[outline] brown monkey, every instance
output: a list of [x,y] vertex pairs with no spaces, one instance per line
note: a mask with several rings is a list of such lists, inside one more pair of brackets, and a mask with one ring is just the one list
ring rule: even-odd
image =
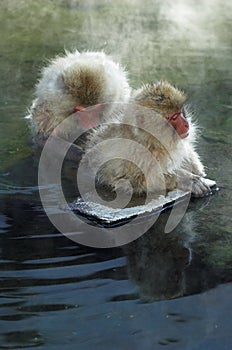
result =
[[[130,95],[130,88],[127,79],[127,75],[120,65],[116,63],[102,52],[86,52],[80,53],[76,51],[72,53],[68,52],[63,56],[60,56],[51,61],[49,65],[42,70],[41,78],[36,87],[36,98],[33,103],[28,118],[31,119],[35,135],[34,140],[36,144],[43,146],[50,134],[68,138],[69,132],[76,128],[79,131],[83,132],[98,125],[99,121],[104,119],[112,113],[112,105],[105,105],[105,103],[114,102],[127,102]],[[76,116],[70,120],[70,125],[66,124],[65,130],[59,129],[54,130],[63,120],[73,114]]]
[[196,126],[191,121],[190,112],[183,106],[186,99],[185,94],[165,81],[161,81],[156,84],[145,85],[135,93],[132,103],[122,112],[118,111],[111,119],[111,123],[99,126],[89,138],[86,147],[87,152],[83,162],[97,174],[97,182],[109,186],[115,190],[119,189],[131,192],[132,185],[134,194],[153,192],[168,191],[177,188],[191,190],[193,195],[202,196],[209,193],[210,189],[204,179],[204,168],[194,148]]

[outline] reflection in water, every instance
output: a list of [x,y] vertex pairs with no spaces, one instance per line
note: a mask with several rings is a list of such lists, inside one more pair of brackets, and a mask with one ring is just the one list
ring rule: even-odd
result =
[[[191,291],[191,284],[188,280],[192,279],[194,274],[199,274],[194,269],[188,274],[189,267],[204,260],[203,254],[205,254],[196,231],[197,223],[196,213],[189,211],[181,224],[176,230],[168,234],[164,234],[164,228],[170,213],[163,213],[153,227],[142,237],[122,248],[112,249],[107,250],[90,248],[78,245],[71,241],[56,231],[38,204],[32,205],[22,198],[15,201],[14,196],[7,196],[1,209],[4,217],[1,227],[3,234],[1,238],[1,250],[2,267],[10,273],[3,274],[4,288],[16,288],[20,293],[20,288],[36,285],[50,285],[86,281],[98,278],[105,278],[110,276],[110,270],[107,274],[101,268],[91,269],[93,273],[82,274],[78,268],[74,276],[68,276],[62,267],[67,266],[92,264],[109,258],[116,259],[125,255],[127,259],[127,268],[130,279],[139,286],[139,292],[141,296],[156,300],[173,298],[183,295],[199,292],[203,289],[199,283],[199,290]],[[61,267],[61,271],[57,271],[59,277],[53,276],[39,278],[43,275],[43,269],[51,269]],[[208,279],[203,282],[205,287],[215,285],[219,282],[209,274]],[[115,274],[116,279],[126,279],[125,261],[123,259],[123,273]],[[29,274],[24,275],[23,271],[29,270]],[[17,279],[12,278],[17,270]],[[218,271],[212,269],[212,276]],[[194,245],[194,254],[190,251]],[[32,195],[35,199],[36,192]],[[226,278],[230,279],[229,273]],[[222,268],[221,277],[223,278]],[[83,270],[88,271],[88,268]]]
[[[126,249],[126,253],[128,264],[128,272],[131,279],[138,285],[141,296],[148,300],[156,300],[169,299],[185,295],[185,268],[189,265],[191,258],[191,251],[189,247],[191,241],[195,235],[194,231],[188,227],[187,229],[189,233],[187,234],[178,230],[180,232],[172,232],[168,234],[164,234],[164,229],[167,219],[167,215],[162,215],[156,223],[155,227],[151,228],[143,237],[130,244]],[[185,215],[189,218],[192,213]],[[192,224],[188,219],[188,225]]]
[[[200,238],[198,233],[200,225],[197,214],[190,210],[186,214],[182,222],[175,230],[168,234],[164,234],[164,229],[169,216],[168,212],[161,215],[156,223],[146,234],[123,249],[127,259],[128,276],[139,288],[139,294],[142,299],[150,302],[156,300],[169,299],[191,294],[198,293],[211,288],[221,282],[231,281],[232,276],[231,272],[222,261],[214,261],[214,268],[210,267],[210,262],[206,263],[206,257],[209,248],[204,238]],[[202,203],[202,210],[207,204],[207,198]],[[223,261],[227,260],[226,253],[224,257],[220,257]]]
[[[130,321],[139,306],[138,300],[145,302],[174,298],[204,291],[220,283],[232,280],[231,271],[221,265],[214,266],[204,259],[208,249],[204,246],[206,239],[198,235],[199,218],[195,203],[192,203],[192,210],[188,211],[182,223],[175,231],[168,234],[163,234],[163,228],[166,223],[169,213],[161,215],[158,222],[144,236],[124,247],[115,249],[94,249],[78,245],[57,232],[49,222],[40,205],[37,191],[30,195],[22,195],[17,200],[14,195],[5,195],[1,201],[2,218],[0,243],[2,249],[0,254],[1,286],[0,299],[1,343],[11,348],[45,346],[46,350],[48,337],[53,344],[69,344],[70,339],[88,344],[89,334],[88,330],[91,325],[98,329],[104,328],[117,317],[119,325],[126,312]],[[175,314],[176,322],[188,322],[188,317],[177,312],[173,304],[167,315]],[[141,315],[136,322],[135,333],[141,326]],[[202,210],[208,208],[206,200],[202,200]],[[161,342],[167,342],[170,337],[166,336]],[[214,248],[218,246],[214,238]],[[147,310],[142,317],[147,318]],[[174,338],[180,340],[180,334]],[[194,316],[197,323],[198,317]],[[52,336],[55,330],[56,336]],[[190,312],[195,315],[195,311]]]

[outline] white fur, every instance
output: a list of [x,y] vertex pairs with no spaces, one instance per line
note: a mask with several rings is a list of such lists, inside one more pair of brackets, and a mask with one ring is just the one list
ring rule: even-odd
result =
[[73,52],[66,52],[66,55],[62,57],[60,56],[52,60],[50,64],[42,70],[42,76],[36,88],[36,97],[40,99],[46,99],[50,96],[63,94],[61,78],[65,75],[65,70],[73,65],[77,65],[80,67],[89,67],[92,69],[102,67],[104,68],[105,77],[107,78],[106,94],[109,100],[101,102],[127,102],[130,96],[130,88],[127,81],[127,75],[126,73],[119,64],[114,62],[111,57],[102,52],[86,52],[80,53],[77,51]]

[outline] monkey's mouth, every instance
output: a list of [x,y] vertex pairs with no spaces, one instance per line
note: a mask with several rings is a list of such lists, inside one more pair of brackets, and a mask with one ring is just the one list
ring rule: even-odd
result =
[[179,135],[181,139],[183,139],[187,137],[188,137],[189,133],[189,131],[187,131],[187,132]]

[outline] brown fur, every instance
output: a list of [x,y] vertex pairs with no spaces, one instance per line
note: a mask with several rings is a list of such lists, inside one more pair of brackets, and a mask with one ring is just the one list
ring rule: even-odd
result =
[[105,79],[103,67],[96,68],[91,70],[89,67],[79,67],[75,65],[66,71],[64,80],[65,86],[67,93],[77,100],[79,105],[82,105],[83,107],[92,106],[100,102],[104,102],[104,91],[106,84],[106,79]]
[[161,81],[156,84],[149,84],[145,85],[135,94],[134,98],[136,102],[142,106],[153,109],[157,112],[164,116],[168,115],[172,112],[179,110],[183,105],[186,100],[186,97],[184,93],[170,84],[166,81]]

